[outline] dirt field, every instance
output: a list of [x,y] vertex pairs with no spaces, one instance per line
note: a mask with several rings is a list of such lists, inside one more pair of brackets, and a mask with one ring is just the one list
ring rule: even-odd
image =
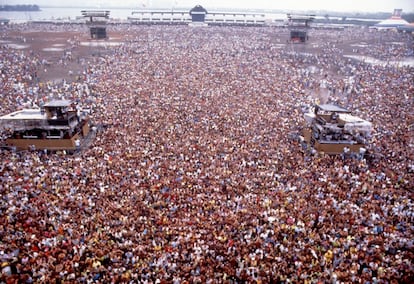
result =
[[87,29],[78,32],[70,31],[15,31],[11,31],[1,38],[1,43],[9,45],[12,49],[29,50],[35,54],[39,59],[47,61],[46,68],[38,71],[38,78],[42,81],[55,81],[64,79],[68,81],[74,80],[76,75],[84,70],[84,65],[83,63],[105,51],[105,46],[109,45],[113,43],[117,44],[124,39],[122,34],[113,34],[107,39],[98,41],[90,39],[90,37]]
[[[26,28],[0,30],[1,33],[0,44],[6,44],[13,49],[29,50],[35,54],[41,60],[47,63],[46,68],[38,71],[38,78],[42,81],[56,81],[64,79],[67,81],[71,81],[75,79],[77,74],[82,73],[85,67],[85,63],[108,51],[108,47],[119,45],[129,40],[131,35],[128,32],[128,28],[119,28],[107,27],[108,38],[103,40],[92,40],[87,26],[80,26],[67,31],[61,31],[65,29],[59,26],[54,27],[47,24],[38,24],[37,26]],[[291,48],[292,52],[313,54],[321,52],[321,45],[327,42],[335,42],[335,48],[342,50],[344,54],[352,55],[355,51],[355,46],[361,44],[368,50],[374,42],[366,42],[356,37],[352,39],[347,38],[336,41],[332,31],[309,31],[310,37],[306,44],[288,44],[288,31],[285,29],[275,30],[269,30],[269,34],[277,44],[286,48]],[[143,33],[141,35],[145,41],[147,36],[144,35],[146,27],[142,26]],[[385,36],[382,41],[387,39]]]

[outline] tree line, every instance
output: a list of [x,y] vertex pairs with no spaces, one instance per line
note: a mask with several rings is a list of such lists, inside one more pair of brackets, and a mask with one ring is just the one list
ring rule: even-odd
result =
[[0,11],[40,11],[40,7],[38,5],[24,4],[22,5],[0,5]]

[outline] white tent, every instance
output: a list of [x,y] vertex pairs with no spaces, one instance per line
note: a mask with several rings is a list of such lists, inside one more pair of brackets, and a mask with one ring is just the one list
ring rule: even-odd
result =
[[400,26],[408,25],[409,23],[405,20],[401,18],[402,9],[395,9],[393,14],[391,17],[391,18],[384,20],[374,25],[374,27],[379,28],[396,28]]
[[389,28],[395,28],[401,26],[408,25],[409,23],[405,20],[401,18],[397,19],[393,18],[389,18],[391,19],[387,19],[383,21],[382,21],[375,25],[375,27],[384,28],[388,27]]
[[398,27],[397,29],[400,31],[402,31],[414,33],[414,22],[412,23],[411,23],[407,25],[403,25]]

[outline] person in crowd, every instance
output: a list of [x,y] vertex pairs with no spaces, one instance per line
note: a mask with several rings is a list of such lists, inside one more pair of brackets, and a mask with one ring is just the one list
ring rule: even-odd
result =
[[[358,47],[359,54],[377,54],[382,60],[397,57],[412,47],[412,39],[404,34],[390,33],[386,42],[379,42],[380,32],[357,28],[329,32],[313,31],[312,38],[321,38],[318,49],[311,53],[291,52],[296,46],[282,45],[273,39],[278,33],[272,28],[214,27],[195,29],[182,26],[120,26],[117,32],[127,31],[129,39],[119,46],[111,47],[99,58],[86,59],[78,80],[55,83],[36,81],[35,72],[44,68],[43,59],[34,53],[0,46],[2,99],[0,103],[0,114],[6,114],[27,103],[40,105],[49,99],[63,97],[91,110],[91,120],[102,128],[90,147],[74,155],[36,151],[0,151],[0,241],[1,281],[7,283],[47,283],[58,281],[70,283],[411,283],[414,277],[413,252],[413,217],[414,159],[412,126],[414,103],[413,67],[389,65],[375,66],[344,57],[343,42],[367,42],[367,48]],[[290,133],[299,133],[303,123],[301,107],[323,100],[343,105],[372,122],[375,130],[367,150],[374,158],[347,159],[315,153],[312,157],[300,142],[290,138]],[[323,77],[330,92],[320,96],[318,89]]]

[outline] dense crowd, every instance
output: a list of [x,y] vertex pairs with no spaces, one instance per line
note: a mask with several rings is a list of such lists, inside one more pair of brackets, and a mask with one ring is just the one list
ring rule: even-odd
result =
[[[414,124],[414,73],[412,67],[388,64],[376,66],[344,57],[344,43],[367,42],[357,48],[359,54],[372,55],[372,50],[381,59],[412,54],[413,38],[405,34],[350,28],[343,31],[312,31],[311,38],[322,38],[305,46],[289,45],[278,39],[278,29],[229,27],[192,28],[181,26],[121,26],[112,29],[127,29],[128,40],[85,62],[82,74],[73,82],[48,83],[36,81],[36,70],[44,68],[43,59],[32,52],[1,46],[1,116],[26,104],[38,105],[52,98],[67,98],[90,110],[93,123],[103,127],[90,147],[75,155],[2,149],[0,153],[0,238],[1,282],[9,283],[122,283],[412,283],[414,278],[413,252]],[[302,109],[319,101],[337,103],[372,122],[375,128],[369,149],[370,157],[361,160],[311,153],[302,147],[296,138],[303,125]],[[326,80],[327,90],[320,90],[320,80]],[[397,48],[389,48],[391,42],[400,42]]]

